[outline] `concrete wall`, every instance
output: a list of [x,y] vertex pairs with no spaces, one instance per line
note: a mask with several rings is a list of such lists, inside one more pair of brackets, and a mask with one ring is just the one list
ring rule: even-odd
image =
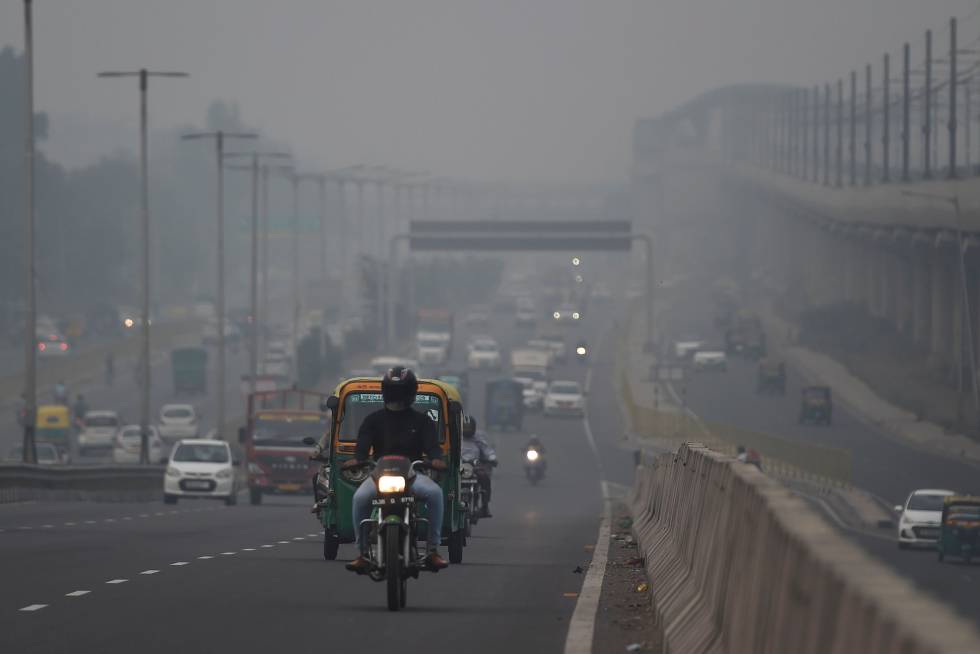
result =
[[859,653],[864,654],[908,654],[980,651],[980,636],[973,626],[923,594],[839,535],[789,490],[753,468],[690,443],[674,454],[660,456],[651,467],[639,468],[631,499],[635,533],[644,557],[667,652],[809,654]]

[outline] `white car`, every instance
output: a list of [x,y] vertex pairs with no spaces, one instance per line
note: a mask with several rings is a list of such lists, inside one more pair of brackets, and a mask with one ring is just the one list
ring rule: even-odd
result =
[[675,358],[682,360],[690,357],[704,345],[704,341],[693,337],[687,337],[675,342],[674,347],[674,354]]
[[159,415],[159,435],[169,446],[179,440],[189,438],[198,438],[199,432],[198,418],[195,407],[189,404],[166,404],[161,409]]
[[195,439],[180,440],[172,450],[164,478],[164,501],[168,504],[175,504],[179,498],[212,498],[224,500],[229,506],[237,503],[237,486],[235,478],[235,467],[228,443],[223,441]]
[[424,338],[417,341],[417,358],[420,363],[435,365],[441,365],[446,362],[448,355],[448,343],[441,339]]
[[110,449],[114,447],[117,433],[123,422],[115,411],[97,410],[99,411],[88,411],[82,421],[82,428],[78,435],[78,444],[79,454],[84,455],[88,452],[95,449]]
[[[117,434],[112,454],[113,462],[119,464],[138,464],[140,460],[141,438],[140,425],[134,424],[122,427]],[[150,425],[148,436],[148,460],[151,464],[166,463],[166,456],[163,442],[156,427]]]
[[490,312],[488,308],[484,307],[475,307],[467,313],[464,321],[467,325],[476,326],[486,326],[490,320]]
[[894,510],[900,514],[897,536],[898,548],[903,549],[915,546],[932,546],[938,541],[940,529],[941,516],[945,497],[955,495],[955,491],[939,489],[920,489],[912,492],[903,505],[896,505]]
[[693,356],[693,366],[695,370],[702,371],[727,371],[727,354],[720,348],[711,347],[697,350]]
[[499,370],[501,367],[501,358],[499,348],[496,342],[488,339],[476,341],[471,344],[467,358],[467,366],[471,369],[482,369]]
[[583,417],[585,410],[585,398],[579,383],[575,381],[553,381],[549,385],[543,401],[543,411],[545,416],[562,416]]

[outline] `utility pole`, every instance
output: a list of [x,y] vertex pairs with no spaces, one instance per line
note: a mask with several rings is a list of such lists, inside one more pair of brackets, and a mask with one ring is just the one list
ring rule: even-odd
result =
[[25,224],[25,322],[24,337],[25,371],[22,458],[23,463],[37,463],[35,436],[37,396],[36,381],[36,304],[34,247],[35,222],[34,199],[35,151],[34,116],[33,23],[32,0],[24,0],[24,53],[25,75],[25,145],[24,155],[25,177]]
[[829,83],[825,83],[824,90],[824,131],[823,136],[824,140],[823,169],[824,167],[823,183],[826,187],[830,185],[830,158],[831,126],[831,87]]
[[843,99],[843,79],[838,77],[837,84],[837,136],[836,159],[836,187],[841,187],[843,182],[843,132],[844,128],[843,109],[844,102]]
[[[801,89],[800,94],[801,98],[800,107],[802,115],[801,123],[802,149],[799,171],[801,179],[807,182],[810,157],[808,152],[809,148],[811,122],[809,118],[811,104],[808,89]],[[816,99],[815,96],[813,102],[814,108],[814,119],[816,115]],[[814,150],[814,168],[816,168],[816,153]],[[816,128],[816,119],[813,120],[814,132]],[[816,94],[816,89],[814,89],[814,97]]]
[[865,70],[866,93],[865,104],[865,138],[864,142],[865,152],[865,161],[864,186],[871,186],[872,162],[872,87],[872,80],[871,65],[867,64]]
[[956,141],[957,131],[957,88],[958,84],[957,75],[957,20],[954,16],[949,22],[950,38],[949,63],[950,67],[949,78],[949,119],[948,123],[949,151],[949,163],[948,178],[953,179],[957,177],[957,145]]
[[886,183],[890,181],[889,160],[890,144],[890,56],[886,52],[883,57],[883,89],[882,112],[883,117],[882,128],[882,182]]
[[849,133],[849,177],[850,185],[854,187],[857,183],[856,162],[856,119],[857,73],[853,69],[850,74],[850,110]]
[[931,178],[931,153],[932,103],[931,75],[932,63],[932,30],[926,30],[925,37],[925,67],[924,110],[923,141],[924,139],[924,171],[923,175],[927,179]]
[[140,378],[141,393],[140,426],[141,437],[140,464],[149,463],[148,443],[150,420],[150,390],[151,378],[150,345],[150,307],[151,297],[150,274],[150,224],[148,174],[148,111],[147,107],[148,81],[150,77],[175,78],[184,78],[190,76],[186,73],[169,71],[149,71],[145,68],[134,71],[108,71],[97,74],[101,78],[113,78],[134,77],[138,78],[140,99],[140,162],[141,184],[142,294],[142,342],[139,369],[141,373]]
[[218,130],[211,132],[201,132],[182,135],[183,140],[213,139],[215,144],[216,168],[216,253],[217,273],[216,278],[217,348],[218,352],[217,363],[216,423],[215,428],[218,440],[224,440],[226,384],[225,380],[226,366],[225,320],[226,320],[224,266],[224,149],[225,139],[257,139],[257,135],[253,133],[227,132]]
[[903,47],[903,106],[902,129],[902,181],[905,182],[909,181],[910,132],[910,45],[906,42]]

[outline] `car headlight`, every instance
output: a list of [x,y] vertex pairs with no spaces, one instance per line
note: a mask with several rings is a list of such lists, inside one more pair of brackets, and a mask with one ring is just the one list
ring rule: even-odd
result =
[[580,318],[580,314],[577,312],[573,312],[572,314],[572,318],[575,320],[579,320]]
[[561,317],[561,316],[560,312],[557,312],[557,311],[553,313],[553,317],[555,320],[559,320]]
[[406,484],[405,477],[398,475],[383,475],[378,480],[378,491],[383,494],[390,493],[400,493],[404,491]]
[[248,462],[248,472],[251,474],[264,474],[264,470],[256,463],[252,462]]
[[180,477],[182,473],[178,468],[172,466],[168,466],[166,470],[166,475],[169,477]]
[[219,479],[225,479],[230,478],[233,474],[232,468],[227,468],[219,471],[214,476]]
[[531,462],[537,461],[540,455],[538,451],[533,449],[529,449],[531,450],[527,450],[526,455],[527,460]]

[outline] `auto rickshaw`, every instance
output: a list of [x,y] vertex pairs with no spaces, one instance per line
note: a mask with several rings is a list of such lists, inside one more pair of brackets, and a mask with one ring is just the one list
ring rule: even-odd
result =
[[980,556],[980,496],[950,496],[945,498],[940,525],[940,533],[937,545],[937,555],[940,562],[944,561],[946,556],[959,557],[966,563],[970,563],[972,558]]
[[785,394],[786,381],[785,362],[769,359],[765,359],[759,362],[757,370],[757,393],[775,393],[781,395]]
[[171,364],[175,393],[202,394],[207,392],[207,368],[208,354],[206,349],[202,347],[185,347],[171,350]]
[[491,380],[486,383],[485,410],[485,424],[487,429],[498,429],[502,430],[511,429],[518,431],[522,428],[524,401],[523,385],[515,379],[509,378],[500,378]]
[[810,386],[803,389],[801,395],[801,406],[798,420],[800,424],[808,423],[815,424],[831,425],[833,411],[831,389],[827,386]]
[[55,446],[64,458],[71,453],[71,433],[70,412],[68,407],[61,405],[40,405],[37,409],[37,415],[35,431],[35,437],[37,441],[49,442]]
[[[382,408],[381,378],[353,378],[341,382],[327,401],[327,408],[331,409],[329,449],[320,455],[329,471],[326,496],[318,503],[318,512],[325,535],[323,553],[325,560],[336,560],[340,543],[354,543],[356,527],[353,523],[352,504],[354,492],[370,474],[368,470],[342,470],[343,463],[354,457],[358,430],[366,416]],[[414,409],[427,414],[439,427],[440,440],[447,466],[446,471],[430,473],[442,487],[445,498],[442,543],[448,546],[450,563],[461,564],[465,535],[466,507],[459,501],[462,427],[462,406],[458,392],[452,385],[438,380],[420,379]]]

